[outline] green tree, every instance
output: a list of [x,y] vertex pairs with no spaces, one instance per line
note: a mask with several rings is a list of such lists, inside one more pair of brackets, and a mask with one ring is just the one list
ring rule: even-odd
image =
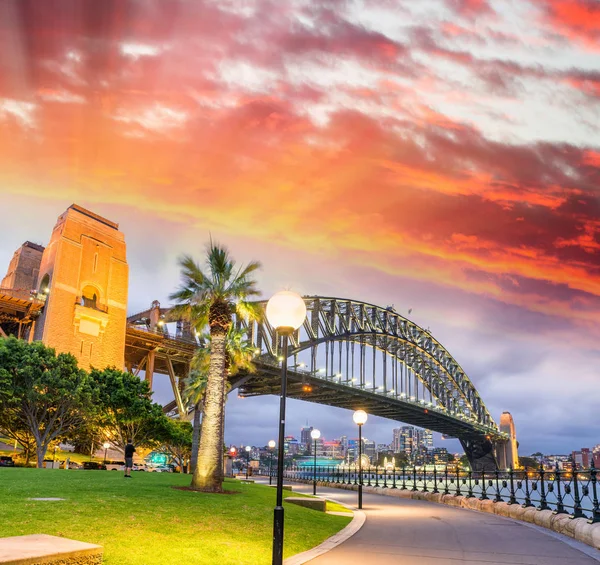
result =
[[[92,416],[94,410],[95,390],[88,374],[77,367],[77,360],[70,354],[56,354],[54,349],[49,348],[39,342],[29,343],[14,338],[0,339],[0,382],[4,383],[0,399],[0,419],[3,432],[15,437],[26,430],[35,439],[37,466],[42,467],[45,454],[50,443],[71,433]],[[7,381],[11,390],[5,389]]]
[[253,275],[260,267],[260,263],[253,261],[246,266],[237,268],[227,249],[211,241],[208,246],[206,259],[207,273],[188,255],[180,259],[182,282],[180,288],[169,297],[177,303],[173,315],[190,321],[196,331],[201,332],[207,325],[210,332],[210,359],[206,387],[198,463],[192,479],[192,487],[207,492],[222,492],[221,476],[222,454],[221,446],[226,372],[226,335],[232,324],[232,314],[247,318],[257,318],[260,313],[259,305],[249,300],[259,294]]
[[538,460],[533,457],[529,457],[521,456],[519,458],[519,466],[523,468],[525,467],[530,468],[536,468],[540,465],[539,464]]
[[165,425],[166,417],[163,413],[160,405],[152,402],[152,393],[147,382],[130,373],[113,368],[107,368],[102,370],[92,369],[90,376],[98,387],[100,415],[98,419],[98,425],[102,429],[104,437],[119,450],[123,451],[128,439],[132,440],[134,445],[148,448],[155,447],[159,444],[162,431]]
[[460,457],[459,463],[463,469],[470,469],[470,463],[468,458],[466,454]]
[[185,467],[185,462],[190,459],[192,447],[192,426],[190,422],[179,420],[173,420],[166,417],[164,427],[161,434],[161,438],[162,450],[166,451],[177,463],[183,471]]

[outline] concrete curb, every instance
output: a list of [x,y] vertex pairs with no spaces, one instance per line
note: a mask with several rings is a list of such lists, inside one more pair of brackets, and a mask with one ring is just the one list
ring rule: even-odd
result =
[[[505,502],[494,502],[490,500],[480,500],[476,498],[468,498],[464,496],[446,495],[439,493],[424,492],[369,486],[363,486],[363,493],[367,493],[402,498],[428,501],[497,515],[533,524],[572,538],[600,551],[600,523],[589,524],[586,518],[572,518],[568,515],[562,514],[555,514],[550,510],[538,510],[534,507],[524,508],[519,504],[511,505]],[[320,486],[350,490],[357,490],[357,485],[344,485],[326,482],[317,482]],[[285,479],[292,482],[311,483],[313,482],[296,479]]]
[[[358,532],[362,527],[366,521],[366,517],[365,513],[359,510],[353,510],[348,506],[332,498],[324,497],[323,498],[341,505],[353,512],[353,520],[343,529],[317,546],[311,549],[288,558],[284,560],[283,565],[301,565],[329,551],[344,542]],[[329,514],[337,514],[332,512]]]

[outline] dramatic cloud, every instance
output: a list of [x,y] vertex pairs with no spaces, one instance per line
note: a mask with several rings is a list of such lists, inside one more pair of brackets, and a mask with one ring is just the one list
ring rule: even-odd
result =
[[[599,10],[594,0],[434,0],[390,2],[380,0],[140,2],[133,0],[35,2],[30,0],[0,2],[0,178],[3,205],[12,210],[35,210],[35,221],[28,227],[14,215],[3,223],[0,264],[7,264],[14,249],[28,238],[45,244],[56,216],[74,200],[120,222],[128,240],[131,271],[130,308],[139,311],[153,298],[165,299],[177,281],[175,257],[182,251],[198,253],[209,231],[229,243],[240,258],[261,258],[266,266],[261,283],[266,293],[288,284],[311,294],[322,292],[414,309],[420,324],[431,329],[467,370],[495,416],[507,408],[516,416],[522,446],[536,451],[550,425],[570,417],[570,431],[543,445],[563,451],[600,441],[590,433],[590,407],[600,401],[594,380],[600,341],[600,115]],[[243,420],[262,400],[236,401],[227,440],[265,442],[258,425],[251,438]],[[292,427],[320,417],[332,422],[328,437],[345,429],[345,416],[294,403]],[[542,399],[548,415],[531,408],[530,398],[549,380]],[[585,396],[584,408],[566,413],[560,407],[567,396],[572,403]],[[378,423],[377,441],[388,441],[392,424]],[[563,378],[575,365],[581,380]]]

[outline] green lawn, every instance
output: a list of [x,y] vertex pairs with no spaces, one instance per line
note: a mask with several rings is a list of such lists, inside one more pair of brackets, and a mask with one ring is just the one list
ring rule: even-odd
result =
[[[104,546],[105,564],[110,565],[162,565],[196,563],[221,565],[268,564],[271,559],[273,508],[275,504],[275,488],[254,484],[242,484],[233,480],[227,480],[224,488],[241,492],[233,495],[213,495],[173,489],[173,485],[189,486],[189,475],[138,472],[130,479],[124,479],[121,472],[98,471],[1,468],[0,473],[0,488],[1,506],[0,537],[39,533],[61,536]],[[349,524],[350,518],[329,515],[294,505],[285,505],[285,558],[313,547]],[[29,497],[59,497],[67,500],[59,502],[30,501]],[[284,492],[284,496],[294,496],[293,492]]]

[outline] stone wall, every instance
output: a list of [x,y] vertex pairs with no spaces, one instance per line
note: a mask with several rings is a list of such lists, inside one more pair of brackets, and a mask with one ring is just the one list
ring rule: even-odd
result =
[[14,253],[9,265],[5,276],[0,284],[0,288],[9,289],[29,290],[30,291],[37,288],[37,284],[40,265],[44,248],[38,245],[27,241]]

